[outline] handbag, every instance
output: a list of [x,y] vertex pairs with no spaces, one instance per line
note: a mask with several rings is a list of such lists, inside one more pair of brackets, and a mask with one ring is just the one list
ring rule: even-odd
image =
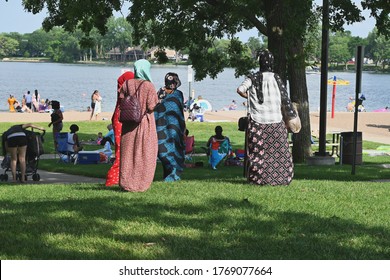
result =
[[248,125],[248,117],[246,116],[244,117],[239,118],[238,123],[238,130],[241,131],[245,131],[247,129]]
[[292,106],[295,113],[296,117],[292,117],[292,118],[287,115],[285,111],[285,109],[284,107],[282,111],[283,113],[283,118],[286,126],[288,130],[288,132],[293,133],[299,133],[299,132],[301,129],[301,121],[298,112],[296,104],[293,101]]
[[[142,114],[141,107],[141,105],[137,96],[137,91],[138,93],[139,89],[143,82],[138,86],[138,87],[133,95],[128,94],[123,98],[121,99],[119,107],[120,111],[119,117],[119,121],[122,123],[133,124],[139,124],[142,120],[144,116],[147,113]],[[127,82],[127,87],[128,85],[128,80]]]

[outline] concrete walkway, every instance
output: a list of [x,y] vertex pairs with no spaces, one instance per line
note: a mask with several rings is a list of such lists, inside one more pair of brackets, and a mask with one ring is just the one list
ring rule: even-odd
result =
[[[28,184],[68,184],[87,183],[104,184],[106,179],[98,178],[94,178],[83,176],[67,174],[42,170],[38,169],[36,173],[40,175],[40,181],[33,181],[32,176],[28,176],[27,181]],[[12,182],[12,174],[10,170],[5,173],[4,169],[0,167],[0,174],[7,174],[8,176],[8,182]],[[0,157],[0,161],[1,163],[4,157]],[[40,159],[45,158],[44,154]],[[5,183],[2,180],[0,183]]]

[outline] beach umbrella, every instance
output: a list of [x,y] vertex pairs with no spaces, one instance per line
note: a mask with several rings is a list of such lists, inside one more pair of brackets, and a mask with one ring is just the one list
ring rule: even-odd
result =
[[212,107],[211,103],[207,100],[203,99],[197,99],[191,104],[190,109],[191,111],[196,103],[197,105],[198,106],[204,110],[201,111],[212,111]]

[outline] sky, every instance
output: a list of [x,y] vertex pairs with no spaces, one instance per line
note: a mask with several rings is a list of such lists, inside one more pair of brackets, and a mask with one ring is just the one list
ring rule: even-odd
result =
[[[40,28],[43,20],[46,16],[45,12],[34,15],[25,11],[22,5],[22,0],[8,0],[8,3],[4,0],[0,0],[0,33],[4,33],[17,32],[22,34],[26,33],[30,33]],[[371,32],[375,24],[375,20],[368,17],[368,13],[364,14],[366,18],[365,22],[355,24],[350,26],[345,26],[345,29],[351,31],[352,36],[358,36],[363,38],[367,37],[368,33]],[[238,33],[237,35],[243,42],[247,41],[249,37],[257,37],[258,35],[256,28]],[[354,2],[360,2],[359,0]],[[319,0],[315,2],[320,2]]]

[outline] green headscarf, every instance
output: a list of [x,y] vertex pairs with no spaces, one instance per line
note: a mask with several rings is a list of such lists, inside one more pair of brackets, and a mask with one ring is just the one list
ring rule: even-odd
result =
[[145,59],[140,59],[135,62],[134,65],[135,78],[137,79],[141,79],[146,80],[152,82],[152,79],[150,74],[150,70],[151,66],[150,62]]

